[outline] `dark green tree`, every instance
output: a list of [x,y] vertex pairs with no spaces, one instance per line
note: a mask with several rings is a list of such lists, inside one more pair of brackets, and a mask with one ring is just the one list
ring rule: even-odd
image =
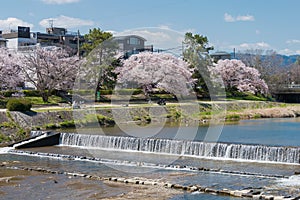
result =
[[116,75],[115,76],[114,70],[119,64],[118,60],[115,56],[117,53],[118,45],[113,41],[111,33],[103,31],[99,28],[94,28],[89,30],[89,33],[84,35],[86,41],[81,48],[85,53],[88,67],[86,68],[89,73],[85,74],[85,81],[89,82],[94,87],[96,87],[96,91],[103,89],[113,89],[114,87]]
[[84,37],[86,41],[81,47],[81,48],[85,53],[87,55],[94,49],[100,45],[98,44],[100,44],[105,41],[112,37],[112,34],[108,32],[103,31],[99,28],[92,28],[94,29],[90,29],[88,34],[85,34]]
[[183,42],[183,59],[189,63],[191,68],[194,68],[194,72],[193,76],[197,81],[195,85],[194,84],[194,88],[197,93],[199,97],[203,97],[206,98],[210,96],[211,91],[208,89],[212,87],[211,77],[210,79],[209,65],[210,66],[212,66],[212,62],[210,57],[208,53],[209,53],[210,50],[213,50],[213,47],[208,46],[208,38],[205,36],[188,32],[188,33],[185,34],[185,38]]
[[114,38],[110,38],[97,45],[85,58],[85,63],[81,67],[79,76],[78,81],[80,81],[79,88],[76,89],[81,89],[93,90],[96,94],[98,90],[108,89],[113,89],[115,85],[116,79],[116,75],[113,70],[120,65],[121,65],[120,61],[118,57],[118,44],[112,39]]

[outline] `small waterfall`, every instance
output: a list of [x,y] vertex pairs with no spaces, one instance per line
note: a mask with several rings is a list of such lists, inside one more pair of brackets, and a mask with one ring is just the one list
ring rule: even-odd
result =
[[35,137],[49,133],[49,131],[43,131],[37,130],[39,131],[31,131],[30,133],[30,137]]
[[271,162],[294,163],[300,164],[300,147],[283,147],[259,145],[230,144],[224,143],[199,142],[195,141],[175,140],[165,139],[145,138],[123,137],[109,136],[87,135],[68,133],[61,133],[60,144],[70,146],[90,147],[102,149],[107,149],[144,152],[191,156],[209,158],[242,160]]

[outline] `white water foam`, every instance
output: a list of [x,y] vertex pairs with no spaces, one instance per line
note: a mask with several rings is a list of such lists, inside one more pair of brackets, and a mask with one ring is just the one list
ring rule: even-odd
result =
[[300,175],[294,175],[292,176],[287,179],[283,179],[277,180],[277,183],[281,186],[287,187],[285,186],[299,187],[300,185]]
[[9,153],[10,150],[15,149],[12,147],[4,147],[0,148],[0,154],[5,154]]
[[43,134],[37,137],[24,141],[13,145],[14,148],[22,145],[25,144],[29,143],[33,141],[36,141],[43,138],[47,137],[47,136],[46,132],[45,134]]
[[244,162],[250,162],[283,163],[295,165],[299,165],[300,149],[299,147],[289,147],[257,145],[232,144],[222,143],[215,143],[191,141],[163,139],[147,138],[120,137],[112,136],[86,135],[67,133],[61,133],[60,145],[67,146],[85,148],[96,148],[106,150],[137,152],[147,153],[162,154],[180,156],[194,157],[210,159],[225,160],[232,160]]

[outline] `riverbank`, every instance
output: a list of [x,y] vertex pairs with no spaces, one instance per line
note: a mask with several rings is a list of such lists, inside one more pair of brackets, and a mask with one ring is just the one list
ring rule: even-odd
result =
[[270,105],[270,107],[262,108],[251,109],[247,108],[242,110],[228,110],[227,115],[228,116],[240,116],[236,118],[238,119],[236,120],[243,119],[248,119],[267,118],[290,118],[299,117],[300,115],[300,104],[279,104],[277,105]]
[[[289,104],[273,102],[247,101],[238,101],[198,102],[192,102],[183,104],[173,103],[169,103],[165,106],[160,106],[156,104],[141,104],[119,105],[104,104],[82,105],[80,109],[72,109],[66,106],[43,107],[33,108],[31,112],[22,113],[20,112],[8,112],[5,110],[0,110],[0,144],[5,145],[26,138],[30,130],[49,130],[79,127],[90,126],[94,124],[100,124],[100,126],[113,126],[117,120],[122,123],[132,123],[141,124],[166,122],[171,123],[183,122],[186,124],[192,124],[207,125],[211,122],[223,123],[245,119],[270,118],[277,118],[296,117],[300,116],[300,105],[296,104]],[[195,110],[189,108],[198,108]]]

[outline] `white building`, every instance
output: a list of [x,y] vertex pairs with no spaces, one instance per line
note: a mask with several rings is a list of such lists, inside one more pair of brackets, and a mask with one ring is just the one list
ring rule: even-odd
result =
[[24,27],[18,26],[18,30],[11,30],[3,32],[2,33],[2,38],[6,40],[6,46],[8,49],[20,51],[18,50],[25,50],[37,44],[37,41],[36,34],[32,33],[30,33],[30,28],[28,27]]

